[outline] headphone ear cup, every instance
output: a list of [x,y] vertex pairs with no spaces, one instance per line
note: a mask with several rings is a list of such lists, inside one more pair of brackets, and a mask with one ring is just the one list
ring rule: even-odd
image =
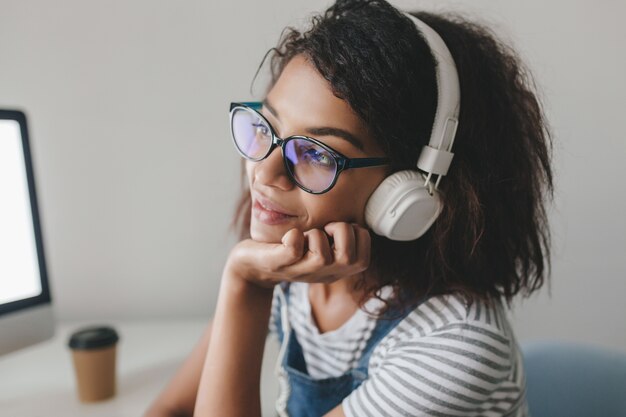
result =
[[437,218],[442,209],[441,199],[436,189],[430,195],[428,187],[424,185],[425,181],[419,171],[411,170],[403,170],[386,177],[383,181],[371,195],[365,207],[365,219],[367,224],[376,234],[387,237],[392,240],[403,241],[415,240],[424,234]]

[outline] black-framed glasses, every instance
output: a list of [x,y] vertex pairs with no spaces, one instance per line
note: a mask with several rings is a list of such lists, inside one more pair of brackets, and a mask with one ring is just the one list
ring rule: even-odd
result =
[[230,129],[232,138],[236,148],[243,158],[257,162],[266,158],[276,146],[280,146],[285,167],[289,175],[296,185],[305,191],[314,194],[322,194],[330,190],[335,184],[340,173],[351,168],[371,167],[385,165],[390,162],[390,158],[348,158],[320,141],[311,137],[296,135],[283,139],[277,136],[273,127],[260,112],[262,102],[232,102],[230,106]]

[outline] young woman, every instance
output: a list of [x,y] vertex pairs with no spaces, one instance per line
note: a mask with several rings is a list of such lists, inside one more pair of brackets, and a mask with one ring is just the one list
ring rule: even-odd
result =
[[504,308],[518,292],[526,296],[541,287],[549,271],[550,236],[544,204],[553,193],[550,134],[529,73],[512,49],[498,40],[489,29],[452,14],[402,13],[384,1],[338,1],[321,16],[316,16],[306,33],[290,27],[272,53],[272,80],[261,103],[231,103],[231,135],[245,163],[245,186],[235,220],[241,240],[230,252],[224,268],[213,324],[173,380],[146,415],[260,416],[259,380],[267,327],[282,345],[276,372],[282,387],[276,410],[280,416],[370,416],[527,415],[522,358]]

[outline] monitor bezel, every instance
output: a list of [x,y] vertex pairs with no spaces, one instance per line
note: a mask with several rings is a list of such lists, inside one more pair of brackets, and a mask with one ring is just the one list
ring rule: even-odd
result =
[[27,124],[27,118],[24,112],[19,110],[0,109],[0,120],[13,120],[18,122],[20,129],[26,174],[30,198],[34,234],[39,266],[41,286],[42,290],[40,294],[36,296],[3,304],[0,305],[0,317],[12,313],[21,311],[27,308],[47,304],[51,304],[52,300],[48,280],[48,272],[45,260],[44,249],[39,212],[32,159]]

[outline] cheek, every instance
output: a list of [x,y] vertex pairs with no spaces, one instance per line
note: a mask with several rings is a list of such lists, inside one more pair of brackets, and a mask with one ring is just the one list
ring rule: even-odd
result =
[[338,197],[321,199],[318,195],[315,200],[308,201],[304,201],[308,217],[307,228],[322,228],[327,224],[331,222],[351,222],[356,216],[356,212],[355,201],[351,198]]
[[248,179],[248,184],[251,185],[252,184],[253,168],[253,163],[249,161],[245,161],[244,164],[246,175],[247,181]]
[[355,171],[343,173],[351,175],[346,175],[343,182],[337,184],[335,192],[340,196],[335,198],[334,209],[338,221],[356,222],[363,225],[365,223],[364,219],[365,207],[371,194],[383,179],[384,175],[383,171],[377,176],[371,175],[371,172],[357,172],[360,170],[353,170]]

